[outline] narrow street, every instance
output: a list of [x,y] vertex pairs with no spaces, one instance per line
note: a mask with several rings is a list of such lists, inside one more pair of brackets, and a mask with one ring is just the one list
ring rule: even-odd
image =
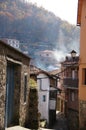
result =
[[58,112],[57,111],[56,120],[56,121],[53,127],[53,130],[69,130],[68,127],[67,119],[66,119],[62,113]]
[[[56,115],[56,121],[54,125],[54,127],[53,125],[51,129],[45,128],[41,128],[38,130],[69,130],[68,127],[68,125],[67,120],[61,112],[57,112]],[[8,130],[29,130],[31,129],[27,129],[20,126],[14,126],[16,127],[12,127],[5,129]]]

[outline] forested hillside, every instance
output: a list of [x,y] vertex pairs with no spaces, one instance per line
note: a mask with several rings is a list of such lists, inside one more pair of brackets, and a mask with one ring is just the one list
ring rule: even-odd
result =
[[[28,51],[29,55],[33,58],[34,58],[35,63],[38,65],[41,65],[41,59],[42,61],[42,65],[43,69],[47,68],[49,65],[50,64],[45,64],[42,59],[43,57],[41,58],[40,59],[38,55],[36,55],[36,52],[48,50],[55,51],[59,52],[59,50],[65,52],[63,53],[71,51],[71,49],[76,49],[76,51],[79,51],[79,28],[66,22],[67,21],[63,21],[58,17],[57,17],[52,13],[48,11],[41,7],[39,9],[37,6],[30,3],[25,3],[24,0],[0,0],[0,38],[11,38],[19,40],[21,44],[21,49],[26,50]],[[39,64],[37,62],[37,56],[38,56],[38,60]],[[59,60],[57,59],[56,59],[57,61]]]

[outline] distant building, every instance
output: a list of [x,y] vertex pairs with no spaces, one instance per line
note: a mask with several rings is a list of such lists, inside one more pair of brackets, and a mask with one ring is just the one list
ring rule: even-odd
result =
[[[61,68],[59,69],[57,69],[50,72],[52,74],[59,76],[57,82],[57,91],[58,89],[57,94],[57,111],[59,111],[65,114],[65,103],[66,101],[64,92],[63,94],[64,90],[63,82],[62,78],[61,80],[62,76]],[[62,92],[62,93],[61,94],[61,92]]]
[[[57,62],[58,63],[57,59],[54,54],[54,51],[48,50],[44,50],[46,51],[40,51],[35,53],[35,57],[36,55],[40,61],[39,64],[41,61],[41,65],[42,64],[47,67],[44,67],[47,68],[48,67],[49,70],[53,68],[56,69],[54,68],[58,68]],[[50,67],[51,67],[51,68],[50,69]]]
[[79,63],[79,58],[77,55],[74,59],[71,57],[66,57],[65,61],[61,62],[61,72],[60,74],[62,86],[64,87],[64,90],[62,90],[62,96],[63,94],[65,98],[64,103],[62,101],[61,106],[63,108],[62,106],[64,105],[64,111],[66,116],[67,116],[69,123],[70,130],[74,130],[78,129],[79,125],[78,127],[79,121],[78,119],[79,115],[79,109],[78,98],[79,90],[79,86],[78,82],[79,82],[78,76],[79,66],[78,61]]
[[19,49],[20,45],[20,44],[19,40],[6,38],[1,38],[1,40],[13,47],[17,49]]
[[46,51],[41,51],[34,54],[39,55],[41,55],[39,56],[51,58],[54,57],[54,52],[50,50],[44,50]]
[[31,65],[30,68],[31,72],[30,70],[30,77],[31,77],[37,81],[38,93],[38,103],[39,101],[38,108],[41,116],[39,117],[42,119],[48,120],[47,121],[47,123],[49,126],[50,127],[53,125],[56,119],[56,109],[57,93],[57,88],[56,90],[57,82],[57,77],[53,77],[52,75],[47,72],[40,69],[36,67]]

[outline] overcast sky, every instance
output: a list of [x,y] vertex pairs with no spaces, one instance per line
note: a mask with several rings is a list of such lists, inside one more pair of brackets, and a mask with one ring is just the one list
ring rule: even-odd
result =
[[57,16],[61,18],[63,20],[65,20],[72,24],[75,24],[76,26],[77,22],[77,6],[78,0],[25,0],[33,3],[37,3],[37,6],[41,6],[48,10],[52,12]]

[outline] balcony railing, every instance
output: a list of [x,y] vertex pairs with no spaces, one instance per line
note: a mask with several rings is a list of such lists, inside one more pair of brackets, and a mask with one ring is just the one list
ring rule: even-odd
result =
[[73,79],[71,78],[65,78],[64,77],[63,82],[64,87],[74,88],[78,88],[78,80],[79,82],[78,78]]

